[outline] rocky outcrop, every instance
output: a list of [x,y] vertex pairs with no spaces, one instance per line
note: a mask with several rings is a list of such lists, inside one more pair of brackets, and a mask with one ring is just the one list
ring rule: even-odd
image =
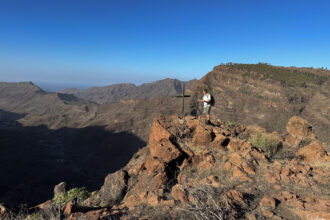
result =
[[[328,166],[329,158],[324,144],[318,141],[308,132],[313,141],[308,144],[297,149],[284,147],[276,150],[274,155],[267,155],[261,145],[256,146],[249,142],[251,136],[260,134],[283,142],[282,136],[276,132],[269,133],[259,127],[229,126],[221,120],[212,121],[212,125],[206,125],[203,121],[193,117],[180,118],[172,116],[156,118],[154,122],[149,137],[148,146],[139,150],[124,168],[107,176],[100,190],[92,193],[91,197],[77,204],[70,203],[63,209],[68,219],[77,219],[86,218],[90,219],[115,218],[125,219],[133,217],[149,219],[159,218],[184,219],[198,218],[202,216],[212,219],[215,215],[225,219],[307,219],[311,216],[327,219],[330,199],[326,192],[329,181],[330,171]],[[56,187],[56,193],[61,193],[65,189],[63,182]],[[304,132],[305,123],[299,123],[295,125],[296,129]],[[301,139],[297,134],[292,138]]]
[[310,138],[314,139],[315,137],[315,135],[312,126],[307,123],[307,121],[300,117],[295,116],[291,118],[290,119],[286,127],[287,132],[294,138]]
[[112,174],[109,174],[105,179],[104,184],[101,189],[100,192],[100,205],[104,207],[112,206],[119,203],[123,198],[125,195],[127,188],[128,175],[126,171],[120,170]]
[[314,141],[309,144],[308,145],[301,148],[300,148],[296,154],[296,156],[301,158],[305,163],[317,163],[329,161],[330,159],[328,155],[326,150],[324,149],[325,145],[326,144],[321,143],[318,141]]
[[313,130],[312,126],[307,123],[307,121],[300,117],[295,116],[291,118],[290,119],[286,127],[286,131],[288,132],[288,135],[286,136],[284,144],[291,147],[298,147],[303,141],[314,140],[316,137]]

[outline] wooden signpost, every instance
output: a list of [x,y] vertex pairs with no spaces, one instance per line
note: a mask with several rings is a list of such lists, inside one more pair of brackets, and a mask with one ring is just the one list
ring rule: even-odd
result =
[[185,86],[186,85],[182,84],[182,95],[178,96],[176,96],[174,97],[181,98],[182,98],[182,116],[184,117],[185,116],[184,107],[184,98],[186,97],[190,97],[190,95],[185,95]]

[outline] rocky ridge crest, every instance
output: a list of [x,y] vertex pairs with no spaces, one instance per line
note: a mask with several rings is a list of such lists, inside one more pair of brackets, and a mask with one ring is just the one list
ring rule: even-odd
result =
[[[224,219],[329,219],[330,200],[329,193],[329,164],[330,158],[326,150],[325,144],[317,140],[310,125],[303,119],[299,117],[292,117],[287,124],[287,134],[281,135],[277,132],[267,133],[263,128],[255,126],[244,126],[226,123],[220,120],[212,121],[212,125],[207,125],[203,120],[190,116],[183,118],[169,116],[157,118],[152,125],[148,145],[137,152],[126,166],[120,170],[107,176],[101,189],[92,193],[91,197],[76,204],[68,203],[64,210],[64,216],[69,219],[78,219],[82,218],[93,219],[115,218],[120,219],[189,219],[193,218]],[[272,140],[269,152],[255,141],[255,137],[264,137]],[[43,210],[45,205],[41,204],[36,208]],[[53,201],[47,201],[48,206]]]

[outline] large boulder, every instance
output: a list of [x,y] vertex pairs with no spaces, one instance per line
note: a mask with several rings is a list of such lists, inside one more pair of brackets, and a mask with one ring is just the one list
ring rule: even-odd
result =
[[162,161],[167,163],[177,158],[181,155],[181,151],[180,150],[174,143],[174,135],[173,135],[162,125],[160,120],[155,120],[151,129],[149,139],[149,144],[150,154],[151,158],[157,158]]
[[326,150],[324,148],[324,144],[318,141],[313,141],[308,145],[300,149],[299,150],[296,154],[296,156],[300,157],[305,163],[313,163],[320,162],[329,161],[330,158],[329,157]]
[[116,204],[122,200],[124,196],[124,194],[127,188],[127,184],[128,176],[127,172],[122,170],[120,170],[116,172],[108,175],[105,179],[104,184],[101,188],[100,193],[101,206],[111,206]]
[[234,152],[242,150],[249,149],[251,148],[251,144],[243,140],[238,139],[236,138],[232,138],[229,143],[227,147],[227,149],[231,151],[232,152]]
[[293,137],[296,138],[310,138],[315,139],[315,136],[314,131],[311,125],[308,124],[307,121],[300,117],[296,116],[292,117],[291,117],[286,127],[287,132]]
[[205,145],[203,146],[208,147],[215,137],[215,134],[211,131],[210,131],[204,127],[200,125],[199,125],[195,128],[193,138],[192,140],[195,145]]

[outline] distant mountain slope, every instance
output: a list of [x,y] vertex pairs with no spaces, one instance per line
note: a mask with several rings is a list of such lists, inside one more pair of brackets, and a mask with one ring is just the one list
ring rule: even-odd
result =
[[63,126],[79,127],[78,124],[88,118],[93,116],[93,112],[95,112],[97,105],[93,104],[88,101],[83,100],[69,94],[64,94],[44,91],[31,82],[12,83],[0,82],[0,109],[11,112],[23,114],[26,114],[26,117],[22,118],[21,122],[27,125],[36,125],[45,124],[52,128],[65,127]]
[[[269,130],[278,130],[284,133],[285,129],[284,124],[292,115],[300,115],[310,122],[316,130],[316,133],[322,141],[330,142],[330,71],[322,69],[287,67],[272,66],[264,63],[254,64],[229,64],[216,66],[212,71],[196,82],[190,88],[190,93],[201,95],[201,90],[207,87],[215,98],[215,106],[212,110],[212,114],[217,117],[238,123],[245,124],[255,124],[265,127]],[[192,112],[199,104],[195,102],[197,97],[191,99]]]
[[195,80],[188,81],[186,82],[175,79],[170,79],[168,78],[166,79],[150,83],[145,83],[140,86],[136,86],[133,84],[118,84],[101,87],[94,87],[84,90],[74,89],[67,89],[59,92],[61,93],[72,94],[83,99],[92,101],[101,104],[105,103],[110,104],[118,102],[123,99],[131,99],[152,98],[164,96],[176,95],[181,93],[183,83],[187,89]]

